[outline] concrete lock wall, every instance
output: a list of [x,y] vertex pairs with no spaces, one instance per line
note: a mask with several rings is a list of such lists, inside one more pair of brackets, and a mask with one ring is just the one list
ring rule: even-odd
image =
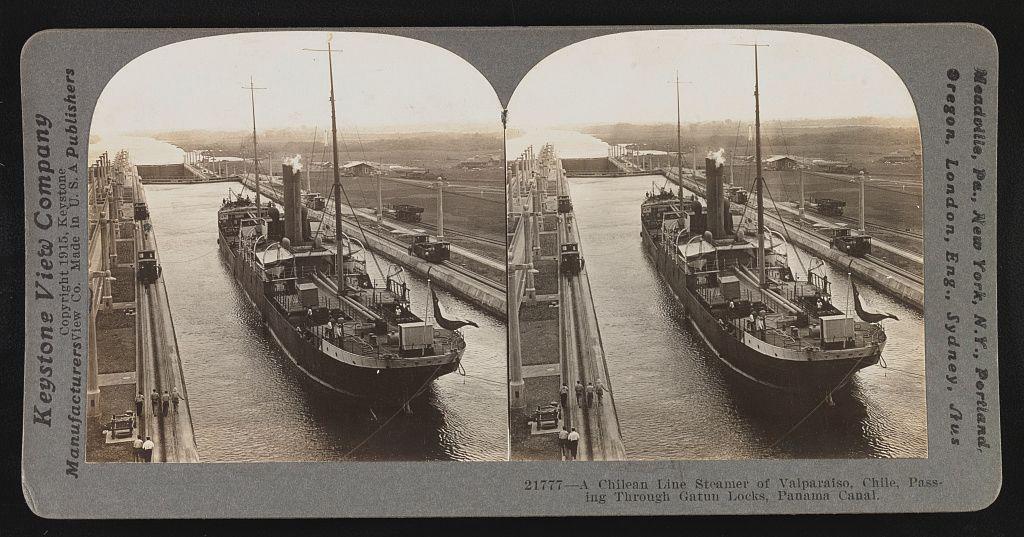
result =
[[[924,294],[922,289],[909,286],[895,278],[892,278],[881,269],[859,258],[854,258],[823,244],[804,231],[792,226],[785,227],[793,243],[800,246],[826,261],[842,266],[848,266],[851,273],[859,277],[869,280],[875,285],[919,310],[923,309]],[[765,223],[766,227],[781,233],[785,232],[777,222],[766,218]]]
[[617,172],[621,170],[607,158],[601,157],[599,158],[588,158],[562,159],[562,165],[568,175],[577,173]]
[[136,167],[139,175],[143,183],[170,183],[191,181],[195,179],[194,175],[186,170],[184,164],[168,164],[166,165],[137,165]]
[[507,313],[507,301],[504,293],[496,293],[465,278],[456,272],[441,265],[434,264],[408,254],[404,246],[382,239],[367,231],[366,236],[369,248],[419,275],[430,278],[431,283],[465,298],[476,304],[489,313],[505,319]]

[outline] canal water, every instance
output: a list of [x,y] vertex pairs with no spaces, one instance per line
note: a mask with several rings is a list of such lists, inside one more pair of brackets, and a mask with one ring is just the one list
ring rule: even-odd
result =
[[90,134],[89,147],[89,158],[90,162],[96,161],[103,152],[107,152],[112,160],[119,150],[127,150],[135,164],[181,164],[184,160],[184,150],[170,143],[149,137],[114,134]]
[[[414,403],[412,414],[377,409],[375,415],[367,405],[332,392],[307,379],[274,344],[250,302],[228,272],[217,247],[217,211],[229,188],[239,191],[238,183],[199,185],[146,185],[146,192],[157,240],[184,372],[200,457],[204,461],[432,460],[505,460],[507,456],[506,377],[506,330],[503,322],[440,290],[439,299],[456,315],[477,321],[481,328],[466,327],[467,350],[462,361],[467,376],[454,373],[436,380],[429,392]],[[421,308],[430,305],[425,281],[406,273],[414,305]],[[376,279],[374,262],[368,258],[368,269]],[[379,259],[384,271],[388,270],[387,260]]]
[[584,158],[603,157],[607,156],[609,147],[607,143],[591,135],[574,131],[553,129],[544,129],[542,130],[528,130],[521,132],[518,136],[509,138],[507,142],[507,153],[510,160],[518,158],[526,148],[532,145],[537,155],[543,146],[548,143],[553,144],[560,158]]
[[[621,178],[570,178],[570,187],[606,355],[627,456],[632,459],[860,458],[865,457],[927,457],[923,321],[920,313],[899,303],[864,282],[859,288],[869,307],[896,314],[900,321],[885,321],[888,340],[883,356],[888,368],[873,366],[857,373],[848,396],[837,398],[834,408],[816,401],[793,402],[753,387],[720,364],[692,326],[684,322],[682,309],[643,251],[640,240],[639,207],[652,183],[665,184],[661,175]],[[833,302],[841,309],[854,306],[846,273],[827,265],[826,272],[833,285]],[[805,273],[793,253],[788,257],[796,275]],[[806,268],[812,266],[809,254],[800,251]]]

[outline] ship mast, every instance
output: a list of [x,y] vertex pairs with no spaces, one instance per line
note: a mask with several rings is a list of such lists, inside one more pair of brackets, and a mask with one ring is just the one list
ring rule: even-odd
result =
[[679,88],[680,84],[678,71],[677,69],[675,84],[676,88],[677,112],[677,168],[680,204],[682,203],[683,197],[682,166],[681,141],[681,123],[680,100],[680,92]]
[[758,44],[754,43],[755,72],[755,87],[754,91],[755,101],[755,139],[756,185],[758,228],[758,241],[757,258],[759,273],[759,285],[763,290],[766,286],[766,271],[765,267],[764,234],[763,191],[764,179],[762,173],[760,120],[759,97],[758,54]]
[[344,254],[344,244],[342,230],[341,203],[341,190],[339,174],[337,138],[336,112],[333,75],[331,39],[328,39],[328,61],[330,84],[330,95],[332,130],[332,146],[333,152],[332,156],[335,220],[336,270],[338,277],[338,294],[339,300],[345,293]]
[[253,155],[254,167],[255,191],[256,213],[257,220],[261,218],[262,209],[261,204],[261,196],[260,183],[258,169],[257,143],[256,132],[255,106],[254,103],[254,91],[257,89],[267,89],[265,88],[255,87],[250,76],[250,85],[242,88],[250,90],[252,112],[253,134]]
[[321,52],[328,52],[329,79],[331,111],[332,141],[333,152],[332,157],[335,224],[336,265],[337,283],[337,293],[339,300],[344,296],[346,291],[344,265],[344,247],[341,208],[341,189],[338,156],[336,113],[333,73],[332,48],[331,41],[333,34],[328,39],[328,49],[303,49],[308,51]]

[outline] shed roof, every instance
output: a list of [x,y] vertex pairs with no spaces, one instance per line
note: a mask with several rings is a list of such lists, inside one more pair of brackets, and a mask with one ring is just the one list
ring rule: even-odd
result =
[[352,161],[340,166],[342,168],[353,168],[362,165],[364,165],[372,167],[376,167],[376,163],[365,161]]

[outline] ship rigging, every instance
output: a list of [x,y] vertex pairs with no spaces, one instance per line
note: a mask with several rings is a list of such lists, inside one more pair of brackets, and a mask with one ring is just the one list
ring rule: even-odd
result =
[[[431,380],[458,370],[466,345],[459,329],[472,323],[459,320],[452,322],[436,312],[433,322],[414,313],[407,284],[393,278],[398,273],[379,271],[383,281],[375,281],[366,270],[365,255],[366,234],[355,220],[364,240],[359,241],[342,233],[342,188],[337,160],[337,131],[333,71],[329,63],[333,155],[334,248],[325,246],[319,233],[311,233],[301,190],[302,176],[299,158],[286,159],[282,167],[283,214],[272,202],[265,207],[240,196],[227,198],[218,212],[219,244],[234,277],[261,316],[274,341],[298,368],[317,383],[342,393],[375,402],[408,408],[411,401],[427,392]],[[334,51],[328,40],[328,59]]]
[[881,316],[861,315],[858,321],[832,304],[831,281],[810,269],[799,279],[789,266],[784,236],[767,230],[764,223],[764,192],[766,188],[761,163],[760,95],[758,69],[758,47],[755,43],[754,47],[755,185],[757,218],[756,241],[751,244],[743,227],[744,214],[734,214],[723,184],[724,149],[706,155],[704,204],[694,196],[684,197],[681,160],[680,112],[677,77],[677,161],[681,194],[677,197],[663,189],[651,192],[641,206],[641,234],[645,251],[685,308],[688,320],[727,367],[759,385],[796,394],[807,393],[832,399],[832,394],[848,386],[854,372],[879,362],[886,339]]

